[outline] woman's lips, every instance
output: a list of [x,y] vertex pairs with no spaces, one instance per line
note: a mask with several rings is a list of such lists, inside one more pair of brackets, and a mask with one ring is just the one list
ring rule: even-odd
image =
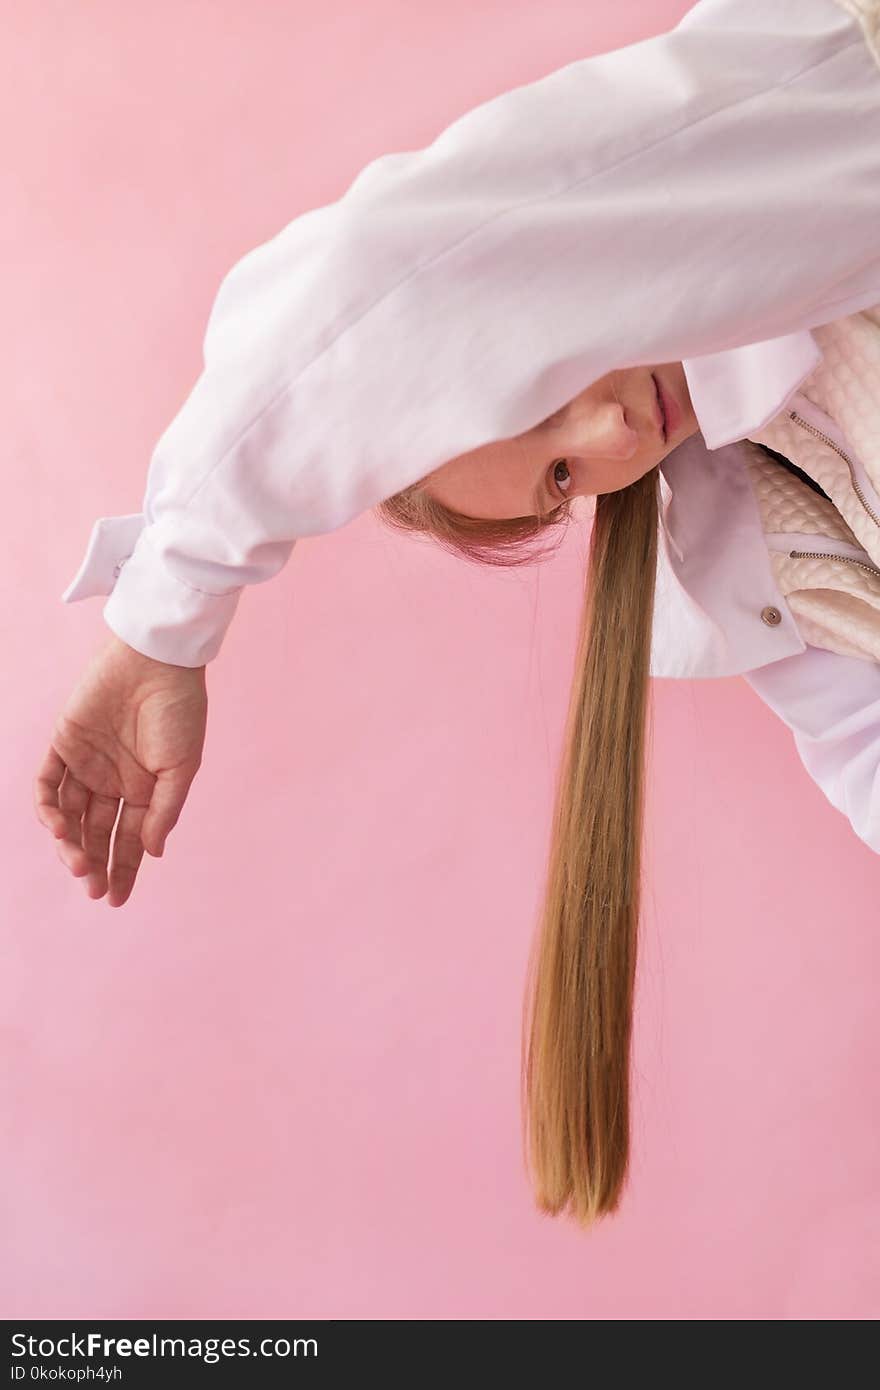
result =
[[672,436],[681,424],[682,412],[677,400],[671,392],[659,378],[657,378],[660,394],[661,402],[665,416],[667,441]]
[[662,400],[658,378],[652,372],[652,379],[654,383],[657,402],[657,416],[656,416],[658,427],[665,442],[667,437],[665,410]]

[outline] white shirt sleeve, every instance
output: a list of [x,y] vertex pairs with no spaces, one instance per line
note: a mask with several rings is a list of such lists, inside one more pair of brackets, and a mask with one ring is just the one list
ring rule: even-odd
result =
[[876,852],[880,853],[880,663],[808,645],[806,649],[745,674],[744,679],[793,732],[796,749],[805,768],[833,806],[848,818],[856,835]]
[[104,620],[127,644],[156,659],[196,667],[216,656],[244,587],[278,574],[298,538],[333,530],[462,451],[526,430],[612,369],[692,358],[811,328],[880,300],[880,73],[859,19],[836,0],[702,0],[669,33],[578,61],[482,104],[453,123],[423,150],[390,153],[368,164],[337,202],[305,213],[235,264],[220,285],[204,338],[204,370],[152,453],[142,511],[96,521],[84,561],[62,599],[109,593]]

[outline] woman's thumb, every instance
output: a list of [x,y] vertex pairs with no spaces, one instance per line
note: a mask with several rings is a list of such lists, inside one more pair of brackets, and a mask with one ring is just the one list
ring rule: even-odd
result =
[[141,826],[141,839],[145,851],[155,857],[161,857],[167,837],[178,821],[195,773],[182,768],[175,768],[157,773],[149,805]]

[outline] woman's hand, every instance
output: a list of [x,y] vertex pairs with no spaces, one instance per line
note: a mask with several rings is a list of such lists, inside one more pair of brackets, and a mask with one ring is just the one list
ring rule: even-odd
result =
[[[144,851],[161,857],[166,838],[178,819],[201,760],[207,721],[205,666],[190,668],[152,660],[131,648],[114,634],[89,662],[56,722],[47,754],[33,785],[37,818],[55,836],[59,857],[75,877],[87,877],[87,893],[94,899],[108,894],[108,905],[120,906],[129,898]],[[111,835],[121,801],[122,808],[113,842],[111,863]]]

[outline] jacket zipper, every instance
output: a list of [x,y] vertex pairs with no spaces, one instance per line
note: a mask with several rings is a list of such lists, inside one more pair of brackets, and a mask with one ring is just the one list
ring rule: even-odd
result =
[[866,562],[860,561],[853,557],[841,555],[833,552],[823,552],[796,550],[788,551],[790,558],[827,558],[854,564],[875,574],[880,576],[880,569]]
[[864,509],[876,524],[880,527],[880,517],[869,503],[856,476],[855,466],[851,458],[827,435],[808,422],[794,410],[789,410],[789,417],[824,442],[831,448],[846,462],[849,469],[852,485]]

